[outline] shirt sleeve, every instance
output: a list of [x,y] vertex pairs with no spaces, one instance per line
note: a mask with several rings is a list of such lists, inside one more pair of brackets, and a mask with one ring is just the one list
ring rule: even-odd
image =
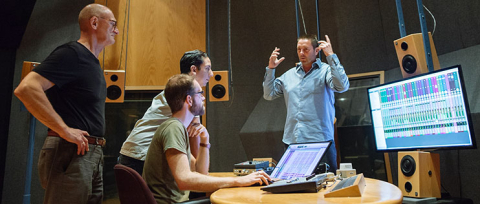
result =
[[280,78],[275,78],[275,69],[271,69],[267,67],[266,68],[266,72],[264,78],[263,85],[264,95],[264,99],[268,100],[272,100],[277,98],[283,95],[283,79],[282,81],[283,74]]
[[78,70],[78,60],[77,53],[72,49],[65,45],[59,47],[52,52],[38,67],[33,70],[53,83],[58,86],[61,87],[66,84],[77,79],[81,70]]
[[329,71],[327,72],[326,81],[327,85],[333,90],[340,93],[347,91],[349,87],[349,82],[348,77],[345,72],[344,68],[342,64],[340,64],[339,60],[336,54],[333,54],[326,57],[328,63],[330,67]]
[[186,135],[184,127],[173,123],[168,125],[171,127],[166,128],[163,133],[164,135],[163,139],[164,147],[163,151],[165,152],[169,149],[175,149],[185,154],[187,154],[188,145],[185,139]]

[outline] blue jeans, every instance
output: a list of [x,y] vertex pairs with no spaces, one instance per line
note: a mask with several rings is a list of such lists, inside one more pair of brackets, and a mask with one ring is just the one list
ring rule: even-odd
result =
[[96,203],[101,204],[103,199],[103,181],[102,177],[103,167],[103,152],[101,146],[89,144],[89,151],[82,155],[77,155],[77,145],[69,142],[59,137],[47,136],[41,151],[38,166],[41,184],[45,191],[44,203],[79,203],[77,204]]
[[124,165],[133,169],[136,171],[137,171],[141,176],[143,172],[144,162],[144,161],[136,159],[120,154],[120,155],[118,159],[118,163]]

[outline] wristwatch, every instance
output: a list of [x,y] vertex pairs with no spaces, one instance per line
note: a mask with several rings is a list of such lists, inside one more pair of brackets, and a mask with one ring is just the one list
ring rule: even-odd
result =
[[206,144],[204,143],[200,143],[201,148],[202,147],[207,147],[205,148],[210,149],[211,145],[210,143]]

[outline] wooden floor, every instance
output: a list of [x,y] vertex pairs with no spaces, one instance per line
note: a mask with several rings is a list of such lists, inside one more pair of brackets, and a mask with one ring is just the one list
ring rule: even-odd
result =
[[110,198],[112,199],[105,200],[101,203],[103,204],[120,204],[120,200],[117,198]]

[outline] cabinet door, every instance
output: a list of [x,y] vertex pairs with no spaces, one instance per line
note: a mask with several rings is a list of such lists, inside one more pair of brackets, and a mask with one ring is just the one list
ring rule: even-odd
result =
[[180,73],[179,62],[184,52],[191,50],[198,49],[206,52],[206,7],[205,0],[169,0],[142,1],[122,0],[116,1],[96,0],[96,2],[105,5],[111,9],[117,19],[117,25],[120,33],[116,36],[116,43],[105,48],[104,52],[100,53],[99,59],[103,69],[110,70],[126,70],[126,90],[162,90],[169,78],[173,75]]

